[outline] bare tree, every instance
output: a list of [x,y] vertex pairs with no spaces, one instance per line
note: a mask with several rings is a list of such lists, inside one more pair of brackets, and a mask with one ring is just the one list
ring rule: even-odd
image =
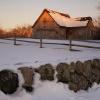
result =
[[16,37],[32,37],[32,30],[31,25],[26,25],[28,26],[24,25],[26,26],[18,26],[11,30],[10,33],[15,34],[16,32]]

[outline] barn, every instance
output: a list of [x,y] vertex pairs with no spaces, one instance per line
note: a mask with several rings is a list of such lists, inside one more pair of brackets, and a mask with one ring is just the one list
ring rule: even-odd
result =
[[92,18],[90,17],[83,17],[73,18],[69,16],[71,15],[67,14],[66,14],[55,11],[48,9],[44,9],[42,13],[33,25],[32,27],[33,31],[32,36],[34,38],[38,38],[36,39],[40,38],[41,34],[42,36],[42,38],[47,39],[68,39],[69,37],[70,36],[74,38],[75,39],[92,39],[94,24],[93,26]]

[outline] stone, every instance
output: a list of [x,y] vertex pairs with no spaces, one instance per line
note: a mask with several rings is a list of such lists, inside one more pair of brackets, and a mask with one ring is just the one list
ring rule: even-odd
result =
[[70,89],[76,92],[80,90],[89,90],[87,89],[93,85],[84,77],[84,76],[79,74],[75,72],[76,73],[71,74],[71,81],[69,83],[69,89]]
[[72,62],[70,65],[71,69],[73,69],[73,71],[70,71],[70,81],[69,85],[70,83],[69,87],[70,89],[76,92],[80,90],[86,90],[93,85],[92,84],[89,79],[88,81],[87,78],[84,74],[85,70],[86,71],[83,63],[79,61],[75,62],[77,63]]
[[16,93],[16,91],[19,86],[19,81],[17,73],[12,72],[14,71],[8,70],[4,70],[0,71],[0,90],[6,94],[13,94],[15,91]]
[[71,73],[70,76],[70,82],[77,84],[79,84],[79,79],[80,75],[75,72],[73,73]]
[[32,86],[28,86],[24,85],[22,87],[28,92],[32,92],[33,91],[33,87]]
[[73,62],[71,62],[69,69],[70,70],[70,74],[75,72],[76,70],[76,64]]
[[96,82],[98,85],[100,82],[100,70],[97,69],[97,68],[93,68],[95,69],[92,69],[92,75],[93,73],[92,78],[92,82]]
[[70,80],[70,76],[69,65],[65,63],[61,63],[59,64],[58,64],[56,68],[57,74],[58,83],[59,82],[68,83]]
[[83,68],[83,74],[87,79],[88,81],[92,82],[92,65],[91,60],[87,60],[89,61],[86,61],[82,64],[84,65]]
[[92,64],[92,82],[96,82],[98,85],[100,82],[100,59],[93,59]]
[[75,68],[75,71],[80,74],[83,74],[84,67],[82,62],[81,61],[77,61],[75,65],[74,64]]
[[88,90],[88,88],[92,86],[92,83],[88,81],[85,77],[81,75],[79,78],[79,82],[78,86],[79,90]]
[[78,85],[72,82],[69,82],[69,86],[68,84],[69,89],[75,92],[80,91],[78,89]]
[[98,68],[100,71],[100,59],[93,59],[92,64],[93,69],[94,68]]
[[54,80],[54,74],[55,72],[52,65],[50,64],[46,64],[41,66],[40,66],[38,70],[39,73],[41,77],[39,78],[43,81],[44,80],[49,80],[50,81]]
[[34,69],[29,67],[21,67],[17,69],[20,70],[24,79],[25,82],[24,83],[22,87],[28,92],[32,92],[33,91],[33,87],[32,87],[34,80]]

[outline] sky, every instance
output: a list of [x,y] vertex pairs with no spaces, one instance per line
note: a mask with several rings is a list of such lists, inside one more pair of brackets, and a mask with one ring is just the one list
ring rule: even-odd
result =
[[97,18],[97,17],[99,14],[98,10],[97,12],[97,7],[100,2],[100,0],[0,0],[0,27],[8,29],[10,29],[20,25],[25,25],[30,24],[28,25],[33,25],[36,20],[42,12],[43,9],[46,8],[58,11],[58,12],[62,12],[68,14],[72,17],[89,16],[94,17],[92,18]]

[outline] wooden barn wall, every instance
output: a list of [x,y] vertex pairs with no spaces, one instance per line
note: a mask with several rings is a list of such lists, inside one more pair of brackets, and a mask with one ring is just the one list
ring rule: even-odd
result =
[[[57,25],[57,24],[51,17],[47,12],[44,12],[44,13],[40,18],[35,25],[33,29],[33,38],[40,38],[40,34],[42,33],[42,37],[45,39],[65,39],[66,37],[66,29],[64,28],[59,27],[59,25]],[[43,28],[41,29],[48,29],[45,31],[40,31],[39,29]]]
[[[40,34],[42,34],[42,37],[45,39],[66,39],[66,38],[68,39],[70,35],[71,35],[73,39],[92,39],[93,33],[94,35],[92,28],[93,30],[93,25],[90,21],[87,26],[88,27],[83,27],[69,28],[59,27],[59,26],[52,18],[49,14],[45,11],[42,15],[38,20],[34,27],[33,28],[33,38],[38,38],[38,39],[40,38]],[[47,29],[46,31],[42,31],[39,29],[43,28],[41,29]]]
[[71,35],[72,39],[84,39],[82,40],[89,39],[93,39],[94,33],[94,31],[88,27],[82,27],[84,28],[80,27],[78,28],[68,28],[67,30],[67,34]]

